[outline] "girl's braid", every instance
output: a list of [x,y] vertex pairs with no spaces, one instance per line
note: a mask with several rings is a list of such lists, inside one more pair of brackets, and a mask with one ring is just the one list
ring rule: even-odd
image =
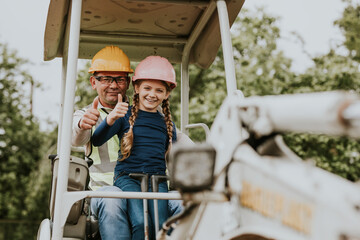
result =
[[167,133],[169,138],[169,145],[165,155],[167,155],[171,148],[172,144],[173,128],[173,124],[171,118],[170,106],[169,101],[168,99],[164,99],[162,103],[162,107],[164,115],[164,117],[167,129]]
[[123,156],[122,159],[119,160],[122,161],[130,156],[131,151],[133,144],[134,135],[133,134],[133,127],[138,114],[139,106],[139,94],[135,93],[134,92],[133,101],[133,105],[131,111],[131,116],[129,117],[129,121],[130,127],[128,132],[124,134],[124,135],[121,141],[121,152]]

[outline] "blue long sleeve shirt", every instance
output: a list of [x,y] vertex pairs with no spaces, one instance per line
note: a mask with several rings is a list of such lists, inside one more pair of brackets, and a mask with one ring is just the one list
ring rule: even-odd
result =
[[[140,173],[161,174],[165,174],[166,167],[165,158],[165,153],[168,147],[169,140],[163,115],[158,112],[148,112],[139,110],[133,129],[134,137],[133,145],[130,156],[126,159],[122,161],[118,161],[115,170],[115,177],[117,173]],[[100,146],[103,144],[115,134],[117,134],[120,141],[129,128],[129,118],[131,115],[131,106],[124,117],[120,118],[111,126],[107,124],[106,119],[97,127],[91,138],[91,140],[94,146]],[[174,125],[172,142],[176,142],[176,131],[174,123]],[[118,152],[119,159],[123,158],[122,157],[121,151]]]

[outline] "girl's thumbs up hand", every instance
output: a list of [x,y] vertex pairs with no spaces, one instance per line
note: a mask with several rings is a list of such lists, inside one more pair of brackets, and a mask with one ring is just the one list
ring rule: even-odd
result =
[[122,95],[120,94],[118,94],[118,101],[115,107],[109,114],[106,119],[108,125],[112,126],[116,120],[122,117],[124,117],[128,110],[128,103],[124,102],[122,102]]

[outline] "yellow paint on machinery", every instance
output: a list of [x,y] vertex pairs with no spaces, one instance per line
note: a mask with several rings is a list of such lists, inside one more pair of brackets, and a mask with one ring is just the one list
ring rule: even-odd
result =
[[311,224],[313,208],[311,205],[294,200],[287,197],[277,192],[269,190],[259,186],[256,186],[248,182],[244,181],[242,183],[243,189],[240,198],[241,205],[260,213],[265,216],[271,218],[279,219],[283,224],[292,228],[298,231],[308,235],[311,230]]

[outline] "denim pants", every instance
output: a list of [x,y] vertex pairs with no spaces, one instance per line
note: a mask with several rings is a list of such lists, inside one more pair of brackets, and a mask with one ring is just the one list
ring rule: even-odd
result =
[[[99,229],[102,240],[127,240],[131,238],[131,235],[129,223],[127,215],[127,206],[126,199],[110,198],[91,198],[91,209],[92,213],[98,220],[99,225]],[[121,191],[118,187],[112,186],[103,186],[96,191]]]
[[[144,239],[144,223],[143,200],[141,199],[127,199],[127,206],[128,214],[132,230],[132,240],[139,240]],[[140,181],[132,178],[127,175],[123,175],[118,177],[114,183],[114,185],[120,188],[125,191],[141,192],[141,186]],[[159,227],[163,224],[169,216],[168,205],[168,200],[158,200],[159,216]],[[149,211],[150,219],[148,220],[149,224],[149,239],[155,239],[155,235],[154,224],[155,223],[154,216],[154,209],[153,200],[148,200]],[[168,192],[167,182],[163,182],[159,184],[158,191],[161,192]],[[148,191],[150,192],[152,191],[151,186],[149,180],[149,184]]]
[[[182,200],[176,200],[170,199],[172,200],[168,200],[168,209],[169,217],[171,217],[182,212],[183,208],[182,204]],[[177,192],[175,191],[169,191],[172,192]],[[160,226],[161,228],[161,225]]]

